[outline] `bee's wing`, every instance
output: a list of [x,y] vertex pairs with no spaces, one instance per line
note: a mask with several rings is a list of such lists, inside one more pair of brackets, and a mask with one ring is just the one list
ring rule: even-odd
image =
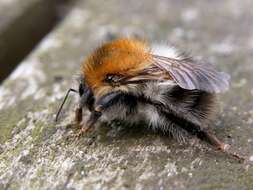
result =
[[154,65],[164,71],[182,88],[191,90],[196,89],[201,90],[212,93],[217,93],[222,92],[228,89],[229,85],[229,75],[225,73],[216,71],[211,65],[204,64],[193,61],[189,59],[174,59],[156,55],[153,56]]

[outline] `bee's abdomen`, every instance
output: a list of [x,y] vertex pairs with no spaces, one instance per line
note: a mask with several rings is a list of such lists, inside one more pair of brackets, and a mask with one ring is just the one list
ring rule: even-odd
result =
[[167,99],[169,103],[169,107],[176,112],[179,117],[184,117],[189,120],[199,125],[204,126],[208,124],[214,117],[217,111],[217,99],[216,95],[207,92],[196,90],[187,90],[183,89],[178,86],[174,86],[167,94]]

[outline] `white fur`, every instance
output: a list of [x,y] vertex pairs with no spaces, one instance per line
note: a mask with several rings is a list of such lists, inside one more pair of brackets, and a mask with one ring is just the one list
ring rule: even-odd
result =
[[159,126],[162,121],[160,116],[155,107],[150,105],[148,106],[147,104],[145,111],[146,120],[152,128],[155,128]]
[[180,54],[177,49],[171,46],[167,45],[157,44],[153,44],[151,47],[151,53],[156,55],[172,58],[176,59],[180,57]]

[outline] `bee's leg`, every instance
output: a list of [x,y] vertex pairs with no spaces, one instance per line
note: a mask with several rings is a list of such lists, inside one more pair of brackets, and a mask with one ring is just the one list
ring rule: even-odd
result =
[[[195,123],[189,118],[187,119],[176,114],[171,110],[163,105],[159,103],[145,100],[146,103],[153,105],[158,109],[160,113],[166,117],[171,121],[189,133],[193,135],[195,135],[200,139],[205,141],[214,147],[217,148],[223,152],[239,160],[240,161],[244,161],[247,159],[246,158],[234,152],[229,148],[230,146],[220,141],[214,134],[200,126],[200,125]],[[143,101],[143,100],[144,99],[140,100]]]
[[181,127],[190,133],[190,134],[195,135],[200,139],[207,142],[208,143],[219,150],[239,160],[240,161],[244,161],[245,159],[244,157],[230,150],[230,146],[229,145],[224,143],[217,138],[213,133],[203,128],[189,120],[184,118],[180,118],[172,113],[166,113],[166,115],[176,123]]
[[88,120],[86,125],[82,127],[81,128],[76,134],[72,135],[74,137],[79,137],[91,130],[94,125],[98,120],[102,114],[103,113],[94,111],[92,112],[91,113],[91,114]]
[[224,143],[217,138],[211,131],[207,131],[201,130],[202,131],[198,131],[197,134],[198,138],[199,138],[206,141],[213,146],[219,150],[226,153],[231,156],[241,161],[245,161],[245,157],[237,153],[230,150],[230,145]]
[[[119,91],[115,91],[117,92],[112,92],[107,94],[103,96],[96,102],[94,110],[91,111],[91,114],[87,122],[76,134],[72,135],[72,137],[79,137],[90,130],[102,115],[102,111],[109,107],[113,104],[114,100],[118,99],[123,93]],[[81,117],[82,113],[81,108],[77,108],[76,113],[76,120],[78,124],[79,120],[81,123]]]
[[208,143],[219,150],[239,160],[240,161],[244,161],[245,159],[244,157],[230,150],[230,146],[229,145],[224,143],[217,138],[212,132],[205,129],[203,129],[198,125],[184,118],[178,118],[173,114],[169,113],[169,118],[173,120],[173,122],[179,123],[178,124],[178,125],[190,133],[197,136],[200,139],[207,142]]
[[115,100],[119,99],[120,97],[124,95],[124,93],[120,91],[116,91],[106,94],[99,99],[98,100],[95,104],[95,111],[100,112],[109,107],[115,102]]
[[82,109],[83,108],[79,107],[77,109],[76,107],[75,114],[75,123],[77,126],[78,128],[80,126],[80,122],[81,123],[83,118],[82,113]]
[[215,147],[220,150],[224,151],[229,148],[229,145],[224,143],[217,138],[211,131],[200,130],[196,132],[197,137],[202,140],[204,140],[210,144],[211,145]]

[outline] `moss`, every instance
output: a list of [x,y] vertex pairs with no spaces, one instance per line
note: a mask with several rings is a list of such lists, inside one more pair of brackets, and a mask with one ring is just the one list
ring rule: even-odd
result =
[[41,122],[37,123],[36,124],[34,128],[31,133],[31,136],[33,140],[33,142],[41,142],[41,134],[42,136],[41,132],[43,128],[43,123],[39,123]]
[[44,180],[43,179],[44,175],[43,175],[45,171],[42,169],[40,170],[36,173],[36,177],[32,178],[29,182],[29,188],[32,189],[38,189],[44,185],[46,181]]
[[[25,113],[21,113],[15,108],[6,108],[8,109],[1,110],[0,115],[0,132],[1,130],[0,137],[0,143],[3,143],[12,137],[12,131],[14,127],[15,127],[18,122],[19,121],[23,118]],[[24,128],[24,125],[19,126],[22,128]]]
[[[8,151],[4,152],[4,154],[0,154],[0,161],[4,163],[3,164],[5,165],[5,168],[9,168],[11,166],[12,162],[13,159],[17,157],[24,148],[24,146],[21,142],[20,144],[17,144],[19,145],[15,147],[15,148]],[[0,171],[0,175],[3,175],[2,171]]]
[[9,180],[8,188],[6,188],[6,187],[5,185],[5,189],[7,189],[17,190],[21,188],[22,184],[18,183],[17,181],[11,180],[10,182]]
[[251,189],[253,186],[253,170],[252,166],[248,166],[251,167],[247,170],[249,171],[245,171],[239,176],[241,185],[247,187],[249,189]]

